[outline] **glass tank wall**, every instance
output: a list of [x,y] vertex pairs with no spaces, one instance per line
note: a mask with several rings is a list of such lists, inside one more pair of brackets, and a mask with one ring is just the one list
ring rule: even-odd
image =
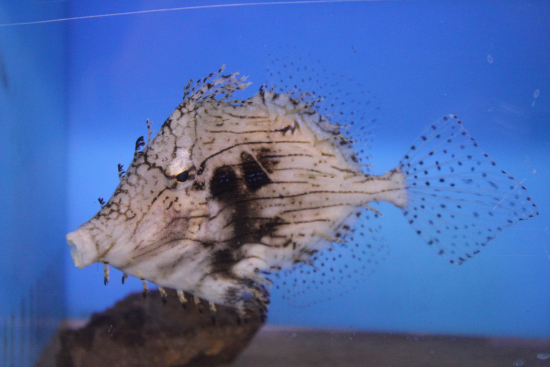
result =
[[[226,64],[226,71],[248,76],[253,84],[236,98],[250,97],[269,78],[267,67],[293,75],[299,84],[307,66],[316,65],[328,88],[349,105],[373,101],[365,111],[373,131],[365,142],[371,171],[379,175],[395,167],[424,127],[451,113],[459,116],[466,129],[499,166],[522,182],[537,205],[540,215],[503,230],[480,253],[460,266],[452,265],[422,241],[398,208],[383,203],[374,207],[384,215],[373,224],[381,233],[368,237],[381,241],[390,254],[358,275],[352,271],[344,293],[329,287],[303,294],[293,291],[289,302],[281,297],[275,281],[267,325],[366,331],[525,338],[550,338],[550,252],[548,183],[550,179],[550,5],[544,1],[423,1],[401,2],[369,1],[261,3],[244,1],[239,5],[219,7],[216,1],[27,1],[22,9],[2,1],[0,40],[2,139],[6,156],[2,163],[2,238],[6,252],[2,259],[2,310],[3,360],[5,364],[24,354],[26,366],[31,363],[60,318],[84,319],[143,287],[140,280],[132,277],[122,286],[120,272],[111,267],[111,283],[104,285],[102,263],[75,269],[63,236],[91,218],[101,208],[97,198],[109,199],[118,184],[117,164],[130,164],[137,136],[147,135],[146,118],[156,131],[181,101],[184,87],[191,78],[198,80]],[[59,22],[4,26],[9,23],[69,18]],[[349,267],[361,268],[364,264],[350,259]],[[323,83],[302,82],[313,89]]]
[[[67,168],[66,159],[66,77],[67,55],[66,24],[60,23],[46,27],[0,27],[0,136],[3,154],[0,164],[0,194],[2,206],[0,213],[0,227],[2,255],[0,261],[2,280],[0,284],[0,366],[33,366],[66,314],[65,271],[64,259],[66,250],[63,239],[66,229]],[[32,19],[66,17],[65,6],[26,1],[21,2],[1,1],[0,6],[0,23],[5,24]]]

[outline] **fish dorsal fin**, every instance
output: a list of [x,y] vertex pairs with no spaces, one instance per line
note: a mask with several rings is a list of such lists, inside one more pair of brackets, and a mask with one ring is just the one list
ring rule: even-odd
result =
[[383,113],[380,106],[380,101],[373,92],[366,87],[356,82],[353,78],[336,73],[327,71],[319,59],[288,47],[279,49],[269,55],[271,61],[267,69],[266,90],[272,90],[278,93],[287,93],[308,100],[317,100],[321,102],[313,106],[318,113],[340,127],[339,133],[351,142],[349,153],[354,155],[360,165],[360,170],[369,174],[372,163],[371,148],[373,137],[378,128]]

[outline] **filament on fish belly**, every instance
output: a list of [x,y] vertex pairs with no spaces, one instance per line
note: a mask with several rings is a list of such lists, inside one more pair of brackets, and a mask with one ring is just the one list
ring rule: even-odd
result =
[[143,293],[142,292],[143,298],[146,298],[148,293],[149,293],[149,291],[147,283],[145,279],[141,279],[142,283]]
[[162,301],[165,305],[167,303],[167,299],[168,295],[165,289],[159,286],[158,289],[161,296]]
[[108,263],[104,263],[104,285],[107,285],[109,282],[109,268]]
[[182,305],[185,305],[187,302],[187,300],[183,291],[181,290],[177,290],[177,295],[179,300]]
[[209,306],[210,310],[212,313],[216,313],[217,309],[216,311],[216,307],[214,303],[210,302],[209,301]]

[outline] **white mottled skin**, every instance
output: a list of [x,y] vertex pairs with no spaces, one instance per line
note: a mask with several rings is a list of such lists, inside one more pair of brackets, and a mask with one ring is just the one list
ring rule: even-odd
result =
[[[162,286],[183,290],[217,304],[236,306],[245,306],[243,297],[250,293],[255,301],[264,304],[266,290],[260,273],[288,268],[327,246],[330,239],[335,238],[342,224],[364,204],[374,201],[388,201],[400,207],[406,206],[407,199],[403,174],[398,169],[381,176],[368,176],[360,172],[361,165],[353,161],[350,145],[339,133],[339,129],[315,112],[311,102],[294,97],[262,91],[247,101],[235,102],[219,96],[248,86],[234,74],[223,80],[219,75],[209,84],[200,84],[170,116],[150,144],[135,155],[134,160],[111,199],[92,219],[67,236],[75,266],[82,268],[96,262],[104,262],[129,274]],[[213,198],[210,180],[217,167],[233,165],[238,178],[236,196]],[[239,168],[243,152],[252,157],[270,182],[254,190],[247,190]],[[250,217],[266,219],[250,219],[252,238],[232,239],[247,220],[234,215],[239,210],[245,210]],[[194,178],[182,183],[176,181],[175,176],[187,169]],[[230,259],[213,259],[213,253],[226,249]],[[262,223],[276,223],[271,230],[259,229]],[[204,186],[204,190],[194,190],[194,183]]]
[[317,113],[316,102],[310,96],[278,94],[262,89],[249,100],[231,100],[232,92],[248,87],[245,78],[238,79],[236,74],[221,76],[219,72],[187,88],[183,101],[166,121],[150,144],[141,151],[137,150],[132,163],[112,197],[92,219],[66,236],[75,265],[82,268],[96,262],[102,262],[157,285],[182,290],[214,303],[242,308],[255,304],[265,310],[269,300],[264,275],[287,269],[300,262],[307,263],[317,253],[343,237],[369,202],[387,201],[401,208],[408,221],[428,244],[452,263],[459,264],[475,255],[505,227],[537,215],[537,208],[520,183],[499,168],[468,134],[457,117],[453,115],[431,125],[406,154],[398,167],[380,176],[364,175],[348,140],[340,134],[339,127]]

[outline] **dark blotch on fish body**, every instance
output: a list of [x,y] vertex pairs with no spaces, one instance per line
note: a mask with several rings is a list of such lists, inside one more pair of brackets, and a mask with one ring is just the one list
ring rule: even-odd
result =
[[253,156],[245,152],[241,152],[241,156],[243,173],[247,188],[252,191],[256,191],[262,187],[272,182],[262,168],[256,161]]

